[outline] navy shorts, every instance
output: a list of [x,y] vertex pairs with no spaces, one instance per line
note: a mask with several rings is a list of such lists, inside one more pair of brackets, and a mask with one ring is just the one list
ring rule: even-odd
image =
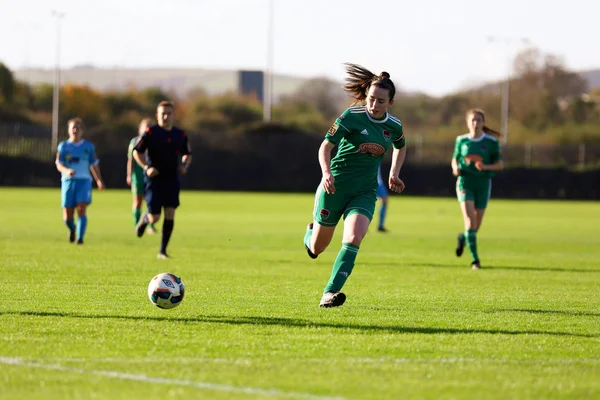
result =
[[179,181],[176,177],[175,179],[146,179],[145,184],[145,199],[147,204],[148,210],[150,214],[160,214],[162,208],[177,208],[180,204],[179,199],[180,185]]

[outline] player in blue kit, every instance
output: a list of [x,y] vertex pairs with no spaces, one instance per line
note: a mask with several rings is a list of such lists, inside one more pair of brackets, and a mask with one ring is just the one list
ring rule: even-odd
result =
[[[87,207],[92,201],[92,175],[96,182],[99,190],[104,190],[104,184],[101,177],[98,158],[95,153],[95,148],[92,143],[82,138],[84,131],[83,121],[79,118],[75,118],[68,121],[68,129],[69,139],[60,143],[57,148],[56,163],[57,170],[61,173],[61,189],[63,213],[63,219],[69,230],[69,242],[74,242],[77,235],[77,244],[83,244],[87,223]],[[74,211],[77,207],[78,220],[76,226],[74,220]]]
[[[136,227],[137,236],[141,237],[149,223],[156,224],[160,218],[162,209],[164,208],[165,219],[163,225],[160,251],[158,255],[158,259],[168,259],[167,248],[173,230],[175,211],[179,204],[179,198],[180,186],[179,175],[185,175],[192,160],[191,150],[186,132],[174,126],[174,105],[168,101],[164,101],[158,104],[156,117],[158,124],[148,127],[144,133],[140,136],[133,152],[133,157],[145,172],[145,197],[149,213],[144,214]],[[145,157],[143,152],[147,152]]]
[[385,221],[387,209],[389,193],[385,182],[382,177],[381,170],[381,165],[380,165],[377,178],[378,182],[377,192],[376,194],[378,199],[380,199],[381,203],[379,211],[379,215],[378,232],[387,232],[387,229],[385,227]]

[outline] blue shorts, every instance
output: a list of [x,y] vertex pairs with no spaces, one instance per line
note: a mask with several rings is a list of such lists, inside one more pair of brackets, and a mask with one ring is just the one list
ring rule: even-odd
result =
[[388,196],[388,191],[386,186],[384,185],[386,184],[379,184],[377,188],[376,196],[379,198],[384,198]]
[[62,208],[75,208],[80,203],[92,204],[92,181],[89,179],[69,179],[61,181],[61,186]]
[[179,200],[180,184],[178,178],[170,179],[160,179],[162,180],[148,178],[145,182],[145,190],[144,192],[149,214],[160,214],[162,208],[176,208],[180,205]]

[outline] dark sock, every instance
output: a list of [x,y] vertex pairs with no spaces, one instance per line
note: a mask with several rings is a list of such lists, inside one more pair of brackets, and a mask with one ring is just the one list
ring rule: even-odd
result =
[[79,216],[78,218],[77,231],[77,239],[83,241],[85,234],[87,226],[87,216]]
[[65,220],[65,223],[67,227],[68,227],[71,232],[75,231],[76,227],[73,219],[69,220]]
[[163,225],[162,231],[161,246],[160,252],[164,254],[166,254],[167,247],[173,230],[174,224],[174,220],[169,220],[165,219]]
[[137,208],[133,208],[132,210],[132,214],[134,223],[134,225],[137,225],[140,219],[141,215],[141,209]]

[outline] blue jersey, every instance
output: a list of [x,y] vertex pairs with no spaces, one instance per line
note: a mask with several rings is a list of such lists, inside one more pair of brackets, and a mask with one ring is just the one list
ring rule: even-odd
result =
[[82,179],[91,180],[92,178],[90,170],[90,166],[98,165],[99,161],[96,157],[94,145],[90,142],[85,140],[82,140],[76,143],[67,140],[60,143],[58,146],[57,152],[59,156],[58,161],[59,161],[68,168],[73,169],[76,173],[72,176],[62,174],[61,180]]

